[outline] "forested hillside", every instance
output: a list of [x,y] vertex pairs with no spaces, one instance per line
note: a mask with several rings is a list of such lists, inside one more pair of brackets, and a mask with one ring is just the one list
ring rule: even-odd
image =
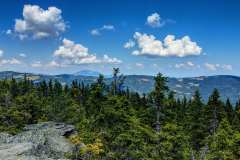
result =
[[[170,90],[174,91],[177,98],[183,98],[184,96],[189,99],[193,96],[196,90],[199,90],[200,93],[204,102],[207,102],[210,95],[214,88],[217,88],[221,94],[221,100],[225,101],[229,98],[231,102],[235,104],[238,100],[240,96],[240,77],[236,76],[226,75],[218,75],[214,76],[210,76],[190,77],[180,78],[168,77],[167,85]],[[55,81],[56,80],[63,85],[68,84],[66,85],[71,85],[73,80],[77,80],[84,83],[84,85],[90,85],[96,82],[98,77],[95,75],[99,72],[89,71],[81,71],[75,74],[69,74],[49,75],[29,73],[24,73],[8,71],[0,72],[0,79],[9,79],[13,78],[17,80],[23,80],[26,74],[27,78],[33,81],[33,83],[38,83],[45,80],[48,84],[49,80]],[[154,86],[154,76],[144,75],[126,75],[123,87],[124,89],[128,89],[132,92],[138,92],[141,96],[143,93],[148,94],[153,90]],[[106,75],[108,76],[104,76],[104,83],[109,86],[113,80],[111,75]]]
[[75,125],[79,133],[73,137],[69,137],[69,140],[77,146],[84,142],[85,147],[82,147],[74,153],[67,154],[66,157],[73,159],[81,159],[83,156],[86,159],[130,159],[183,160],[210,160],[227,159],[235,160],[240,159],[240,101],[235,104],[231,104],[229,100],[223,101],[220,99],[221,93],[215,88],[210,95],[207,103],[204,103],[198,90],[195,91],[193,98],[189,99],[184,98],[180,99],[176,98],[174,92],[170,90],[167,85],[168,79],[159,73],[154,79],[154,86],[152,90],[149,94],[140,94],[136,92],[132,92],[127,88],[123,87],[127,77],[120,75],[119,69],[114,68],[113,77],[110,83],[106,84],[103,75],[100,75],[95,82],[87,85],[80,81],[72,81],[71,85],[63,85],[57,80],[42,81],[38,83],[35,83],[25,75],[22,80],[10,79],[5,79],[0,81],[0,132],[7,132],[13,134],[20,132],[25,125],[48,121],[62,122]]

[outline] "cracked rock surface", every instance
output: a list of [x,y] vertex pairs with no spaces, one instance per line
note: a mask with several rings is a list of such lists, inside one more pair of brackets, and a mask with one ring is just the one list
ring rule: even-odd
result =
[[12,136],[8,134],[4,133],[0,133],[0,160],[62,160],[66,160],[65,155],[67,153],[71,153],[75,147],[65,138],[75,133],[75,128],[71,125],[67,125],[62,123],[48,122],[43,123],[35,124],[26,126],[22,132],[16,135]]

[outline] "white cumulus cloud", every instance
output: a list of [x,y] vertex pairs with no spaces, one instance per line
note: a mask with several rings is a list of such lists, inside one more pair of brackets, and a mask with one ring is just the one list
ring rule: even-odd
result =
[[124,44],[124,48],[130,49],[131,48],[135,46],[135,42],[134,41],[130,39],[129,41]]
[[39,61],[33,61],[35,62],[31,63],[31,66],[36,68],[43,67],[43,64]]
[[20,53],[19,56],[25,58],[26,56],[26,54],[22,53]]
[[59,9],[55,7],[48,7],[47,11],[41,8],[37,5],[24,5],[23,12],[23,19],[16,19],[15,22],[15,26],[14,30],[18,35],[20,39],[22,39],[30,37],[34,39],[40,39],[48,37],[55,37],[66,30],[66,25],[62,17],[62,11]]
[[62,64],[54,60],[50,61],[46,66],[47,67],[54,67],[58,68],[62,67],[66,67],[67,65]]
[[0,57],[2,57],[4,52],[4,51],[0,49]]
[[11,58],[13,59],[7,60],[9,64],[19,64],[23,63],[19,60],[15,58]]
[[225,65],[222,65],[222,68],[225,70],[233,70],[233,69],[232,65],[227,64],[223,64]]
[[35,61],[30,64],[32,67],[37,68],[44,68],[42,69],[54,68],[67,67],[67,65],[60,63],[54,60],[51,61],[46,63],[42,63],[41,61]]
[[134,64],[138,67],[143,68],[144,66],[144,64],[140,63],[138,63]]
[[67,60],[73,64],[79,64],[94,63],[98,63],[97,57],[94,55],[89,53],[88,48],[87,48],[80,44],[74,44],[76,43],[72,41],[65,38],[64,38],[62,42],[62,44],[55,52],[54,50],[54,55],[55,57],[59,57]]
[[112,25],[103,25],[101,29],[102,30],[115,30],[115,27]]
[[161,18],[159,14],[158,13],[154,13],[150,15],[147,17],[147,19],[146,24],[154,28],[163,26],[164,24],[164,22],[161,22]]
[[7,59],[3,58],[3,52],[4,54],[3,50],[0,50],[0,66],[5,65],[18,65],[23,63],[19,60],[15,58]]
[[219,69],[228,70],[229,71],[233,70],[233,69],[232,65],[228,64],[224,64],[220,65],[221,64],[215,64],[205,63],[204,65],[207,69],[211,71],[215,71]]
[[95,29],[91,30],[90,34],[91,32],[91,35],[97,36],[101,35],[99,30],[98,29]]
[[121,60],[119,60],[116,58],[112,58],[107,55],[104,55],[103,58],[99,59],[98,59],[96,55],[89,53],[89,49],[80,44],[77,44],[74,42],[65,38],[64,38],[62,42],[62,44],[58,49],[54,51],[53,55],[56,57],[60,58],[65,61],[64,62],[64,63],[73,64],[85,64],[104,63],[110,63],[112,64],[121,63]]
[[179,63],[181,64],[175,64],[175,68],[181,68],[185,67],[185,64],[183,63]]
[[200,68],[200,65],[197,65],[190,61],[186,61],[188,62],[175,64],[175,68],[179,69],[182,68],[188,69],[195,68]]
[[98,36],[102,34],[100,33],[103,31],[114,31],[115,29],[116,28],[112,25],[103,25],[102,27],[93,29],[90,31],[90,34],[94,36]]
[[11,65],[15,65],[18,64],[16,65],[23,63],[21,61],[15,58],[10,58],[12,59],[0,59],[0,66],[9,64]]
[[12,34],[12,30],[10,29],[9,28],[6,32],[7,35],[11,35]]
[[117,64],[123,63],[122,62],[122,61],[116,58],[112,58],[105,54],[103,57],[102,63],[103,62],[104,63]]
[[190,61],[189,60],[186,64],[191,67],[194,67],[196,65],[194,64]]
[[146,34],[144,33],[135,32],[134,36],[132,37],[135,39],[138,49],[139,50],[135,50],[131,53],[134,55],[143,56],[161,56],[166,57],[170,56],[183,57],[187,56],[200,55],[202,51],[202,49],[197,43],[192,41],[189,36],[185,36],[180,39],[176,39],[174,35],[170,35],[166,36],[163,42],[155,38],[155,36]]
[[212,71],[216,71],[219,65],[218,64],[214,64],[206,63],[204,64],[207,69]]

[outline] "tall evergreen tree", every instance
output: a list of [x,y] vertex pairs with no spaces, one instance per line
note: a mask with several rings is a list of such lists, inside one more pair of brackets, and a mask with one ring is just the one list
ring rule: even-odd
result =
[[191,143],[194,149],[198,151],[203,145],[202,142],[203,139],[205,138],[206,134],[204,130],[205,127],[203,121],[204,121],[203,112],[204,107],[203,103],[201,99],[200,92],[197,90],[194,95],[193,98],[192,102],[189,107],[190,108],[189,112],[189,130],[190,128],[189,132],[191,133]]
[[212,134],[214,134],[215,133],[218,126],[222,118],[224,118],[226,116],[223,103],[222,102],[219,98],[221,98],[220,97],[219,93],[217,89],[214,89],[213,93],[210,95],[207,106],[205,108],[205,120],[207,123],[207,130]]
[[117,93],[117,85],[118,75],[120,72],[119,68],[113,68],[113,76],[112,89],[113,95],[116,95]]
[[230,159],[234,159],[233,151],[232,149],[233,139],[234,133],[231,127],[231,126],[226,118],[224,118],[219,125],[219,126],[216,131],[212,136],[208,137],[209,149],[209,151],[207,155],[207,159],[216,159],[221,160]]
[[227,98],[225,106],[225,111],[227,115],[227,117],[229,122],[232,123],[234,116],[234,112],[233,107],[229,99],[230,98]]
[[155,79],[154,90],[152,92],[154,103],[154,104],[156,107],[157,111],[156,126],[156,131],[159,132],[160,132],[160,115],[162,114],[162,110],[164,106],[163,107],[164,102],[163,104],[165,97],[166,91],[168,91],[168,87],[166,83],[167,83],[167,78],[165,77],[160,73],[158,73],[156,77],[153,79]]

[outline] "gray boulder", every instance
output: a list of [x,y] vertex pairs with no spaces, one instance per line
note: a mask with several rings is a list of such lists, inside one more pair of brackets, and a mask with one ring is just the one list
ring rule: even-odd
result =
[[72,125],[67,125],[62,123],[48,122],[30,125],[29,125],[24,128],[22,132],[14,136],[4,133],[0,133],[0,160],[65,160],[65,153],[71,153],[74,149],[74,145],[69,142],[69,141],[65,138],[76,133]]
[[8,142],[6,141],[12,136],[10,134],[4,133],[0,133],[0,144],[4,143]]

